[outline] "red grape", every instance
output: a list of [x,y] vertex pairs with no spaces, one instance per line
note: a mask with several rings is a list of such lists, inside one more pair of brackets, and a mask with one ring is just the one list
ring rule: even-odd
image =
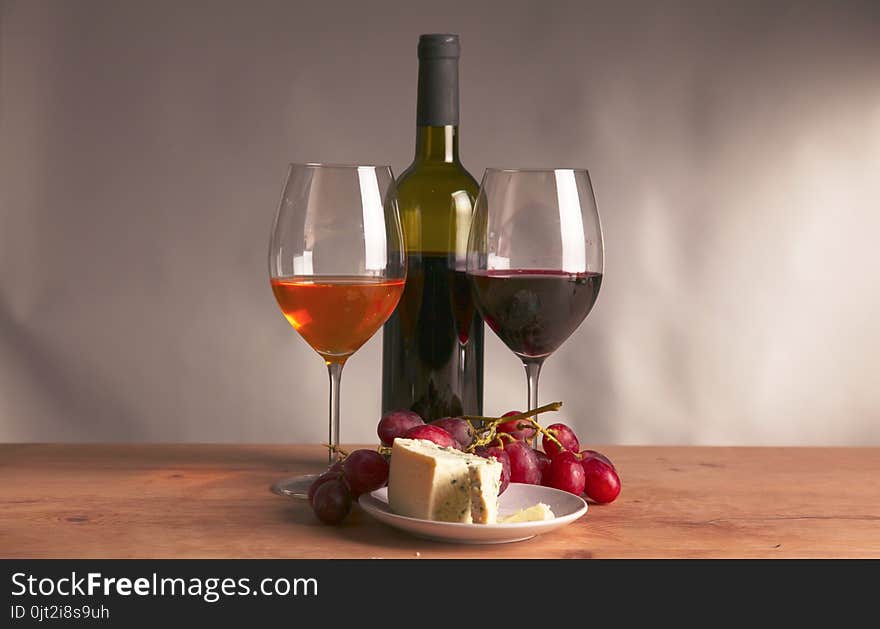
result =
[[541,479],[540,484],[547,486],[549,479],[549,471],[551,460],[547,454],[539,450],[533,450],[538,463],[538,467],[541,474]]
[[458,443],[449,432],[440,427],[428,424],[411,427],[402,437],[410,439],[423,439],[431,441],[443,447],[450,447],[460,449]]
[[598,503],[609,503],[615,500],[621,491],[621,482],[614,468],[595,456],[582,461],[581,465],[585,475],[585,486],[584,491],[588,498]]
[[424,425],[423,419],[415,412],[407,410],[398,410],[389,412],[383,415],[378,424],[377,431],[380,441],[384,445],[389,446],[393,444],[393,440],[398,437],[402,437],[407,431],[415,426]]
[[594,450],[587,449],[580,452],[580,456],[584,462],[590,458],[596,458],[602,461],[611,467],[616,470],[616,468],[610,459],[604,455]]
[[551,462],[549,472],[549,478],[546,484],[551,487],[579,495],[583,493],[585,485],[585,471],[576,453],[567,450],[559,452],[551,458]]
[[533,449],[522,441],[518,441],[505,445],[504,449],[509,456],[511,469],[510,482],[524,483],[538,485],[541,481],[541,474],[537,458],[534,453]]
[[506,450],[498,446],[493,446],[489,447],[482,447],[474,449],[476,455],[486,458],[495,457],[502,465],[502,471],[499,490],[499,496],[503,493],[509,485],[511,472],[511,465],[509,456]]
[[352,452],[345,460],[343,466],[343,472],[353,498],[357,498],[361,494],[373,491],[382,487],[388,482],[389,464],[382,455],[373,450],[360,449]]
[[327,471],[316,477],[310,486],[308,492],[308,499],[311,505],[313,503],[314,495],[316,491],[320,486],[329,481],[338,480],[340,477],[341,463],[337,463],[340,465],[340,470],[334,470],[332,467]]
[[[566,425],[561,423],[553,423],[545,429],[552,434],[562,445],[564,450],[572,451],[576,454],[579,450],[579,441],[572,429]],[[542,444],[544,450],[551,458],[560,451],[559,446],[542,434]]]
[[[496,431],[506,433],[521,441],[530,441],[537,431],[530,422],[523,420],[512,420],[502,423],[497,426]],[[506,417],[519,414],[519,411],[510,411],[501,416]]]
[[431,422],[431,425],[439,427],[447,431],[458,443],[461,448],[466,448],[472,443],[474,436],[474,432],[470,424],[462,418],[458,417],[445,417]]
[[334,524],[341,522],[351,510],[352,500],[350,493],[344,482],[340,479],[325,482],[318,487],[314,494],[312,505],[315,514],[323,523]]

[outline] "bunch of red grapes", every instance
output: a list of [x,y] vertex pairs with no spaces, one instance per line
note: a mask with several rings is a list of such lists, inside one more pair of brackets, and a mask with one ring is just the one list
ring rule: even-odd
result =
[[[621,483],[615,467],[607,457],[592,449],[581,450],[579,440],[572,429],[563,423],[555,423],[545,427],[519,411],[510,411],[491,423],[490,428],[481,427],[476,429],[470,420],[459,417],[446,417],[427,424],[416,412],[403,410],[386,413],[379,421],[377,431],[382,447],[386,452],[396,438],[424,439],[445,447],[450,447],[473,453],[486,458],[494,457],[503,465],[499,494],[505,491],[510,482],[542,485],[585,496],[591,501],[601,504],[613,502],[620,493]],[[389,467],[386,454],[372,450],[361,449],[353,452],[332,466],[315,480],[309,491],[309,499],[317,518],[328,524],[338,523],[346,517],[358,495],[386,486]],[[540,432],[541,449],[530,445]]]

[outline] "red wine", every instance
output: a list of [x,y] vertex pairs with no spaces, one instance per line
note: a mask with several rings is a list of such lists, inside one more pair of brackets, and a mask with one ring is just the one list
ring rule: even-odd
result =
[[[461,344],[467,344],[470,338],[474,324],[475,307],[471,290],[465,271],[450,269],[450,280],[451,302],[455,323],[456,333]],[[478,326],[482,332],[482,321],[478,321]]]
[[476,304],[485,322],[512,351],[522,358],[544,358],[557,349],[574,331],[590,312],[597,298],[602,278],[600,273],[570,273],[558,270],[491,270],[468,274]]

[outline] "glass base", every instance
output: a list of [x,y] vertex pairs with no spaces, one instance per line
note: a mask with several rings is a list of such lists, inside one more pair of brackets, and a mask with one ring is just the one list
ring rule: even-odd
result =
[[282,479],[274,483],[270,488],[273,493],[281,496],[302,499],[308,499],[308,491],[312,483],[320,474],[308,474],[299,476]]

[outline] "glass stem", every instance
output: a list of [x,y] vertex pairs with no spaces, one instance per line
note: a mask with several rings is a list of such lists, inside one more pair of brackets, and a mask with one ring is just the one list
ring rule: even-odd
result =
[[465,388],[466,359],[467,355],[467,345],[462,343],[459,340],[458,345],[459,350],[458,379],[458,391],[463,411],[461,412],[467,412],[466,410],[468,407],[466,403]]
[[340,444],[340,390],[343,362],[327,362],[330,381],[330,390],[329,433],[328,442],[331,446],[329,450],[329,462],[332,466],[340,457],[338,452]]
[[[539,407],[538,398],[538,382],[543,360],[523,362],[526,373],[528,388],[528,409],[533,409]],[[532,439],[531,446],[536,447],[537,445],[538,433],[536,432]]]

